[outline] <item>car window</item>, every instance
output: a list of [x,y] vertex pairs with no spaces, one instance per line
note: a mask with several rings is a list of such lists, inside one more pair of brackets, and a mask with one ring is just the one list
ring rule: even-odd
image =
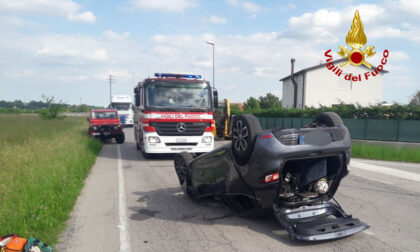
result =
[[92,115],[92,119],[112,119],[117,118],[117,113],[115,112],[93,112]]

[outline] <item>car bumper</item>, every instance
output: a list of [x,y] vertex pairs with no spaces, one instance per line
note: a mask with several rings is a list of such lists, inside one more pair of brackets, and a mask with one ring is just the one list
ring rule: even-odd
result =
[[125,125],[133,125],[134,121],[133,119],[126,119],[126,120],[124,124]]
[[92,132],[89,134],[93,137],[102,138],[113,138],[123,134],[125,134],[121,131],[116,131],[114,132],[109,133],[105,132]]
[[[154,153],[158,154],[169,153],[177,153],[185,151],[192,153],[206,153],[212,151],[214,148],[214,135],[210,132],[206,132],[201,136],[160,136],[154,132],[152,133],[146,133],[143,138],[144,144],[144,151],[147,153]],[[161,143],[150,143],[148,139],[152,136],[159,137]],[[203,137],[211,137],[211,143],[202,143]]]

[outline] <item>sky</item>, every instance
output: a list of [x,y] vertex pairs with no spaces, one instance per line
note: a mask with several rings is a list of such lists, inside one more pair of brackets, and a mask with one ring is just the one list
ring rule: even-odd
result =
[[346,46],[345,38],[350,28],[355,10],[359,10],[368,44],[375,46],[376,55],[368,60],[372,64],[379,65],[382,53],[386,48],[390,53],[385,69],[389,71],[384,78],[384,101],[405,104],[420,87],[417,76],[420,63],[420,0],[380,0],[376,1],[336,0],[313,1],[309,0],[268,1],[244,0],[119,0],[98,1],[82,0],[0,0],[0,100],[21,100],[25,102],[42,99],[42,95],[67,103],[107,106],[109,102],[109,75],[113,75],[112,94],[132,94],[136,83],[158,72],[191,73],[201,74],[212,83],[212,48],[206,41],[215,41],[215,85],[219,92],[219,98],[229,98],[234,102],[244,102],[250,96],[258,97],[270,92],[281,97],[283,88],[280,79],[290,74],[290,58],[296,58],[296,71],[325,61],[324,51],[331,49],[334,57],[338,59],[338,45]]

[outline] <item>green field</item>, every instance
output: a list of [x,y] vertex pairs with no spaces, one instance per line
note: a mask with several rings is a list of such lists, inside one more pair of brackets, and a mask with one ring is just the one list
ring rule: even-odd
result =
[[102,143],[87,136],[87,124],[85,118],[68,118],[60,120],[43,120],[37,115],[10,115],[0,114],[0,229],[0,235],[15,233],[24,237],[35,236],[41,240],[53,245],[58,241],[59,235],[64,228],[73,206],[83,186],[84,181],[102,146]]
[[420,148],[409,148],[405,147],[397,148],[392,146],[378,145],[359,143],[352,143],[351,157],[370,159],[383,160],[392,161],[415,162],[420,163]]

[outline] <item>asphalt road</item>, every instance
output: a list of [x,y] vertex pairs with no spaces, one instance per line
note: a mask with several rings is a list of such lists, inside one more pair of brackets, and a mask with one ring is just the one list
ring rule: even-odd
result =
[[352,159],[350,175],[343,180],[336,195],[336,199],[346,211],[370,225],[369,229],[354,236],[330,242],[307,243],[291,241],[273,216],[253,218],[229,217],[212,220],[205,219],[226,216],[230,212],[216,202],[196,203],[187,198],[180,188],[173,166],[172,156],[163,156],[150,160],[145,160],[135,146],[132,128],[126,130],[126,143],[119,145],[114,142],[106,144],[102,150],[88,178],[69,221],[67,230],[62,234],[60,243],[57,247],[57,251],[122,251],[126,252],[151,251],[324,251],[420,251],[420,164],[414,164]]

